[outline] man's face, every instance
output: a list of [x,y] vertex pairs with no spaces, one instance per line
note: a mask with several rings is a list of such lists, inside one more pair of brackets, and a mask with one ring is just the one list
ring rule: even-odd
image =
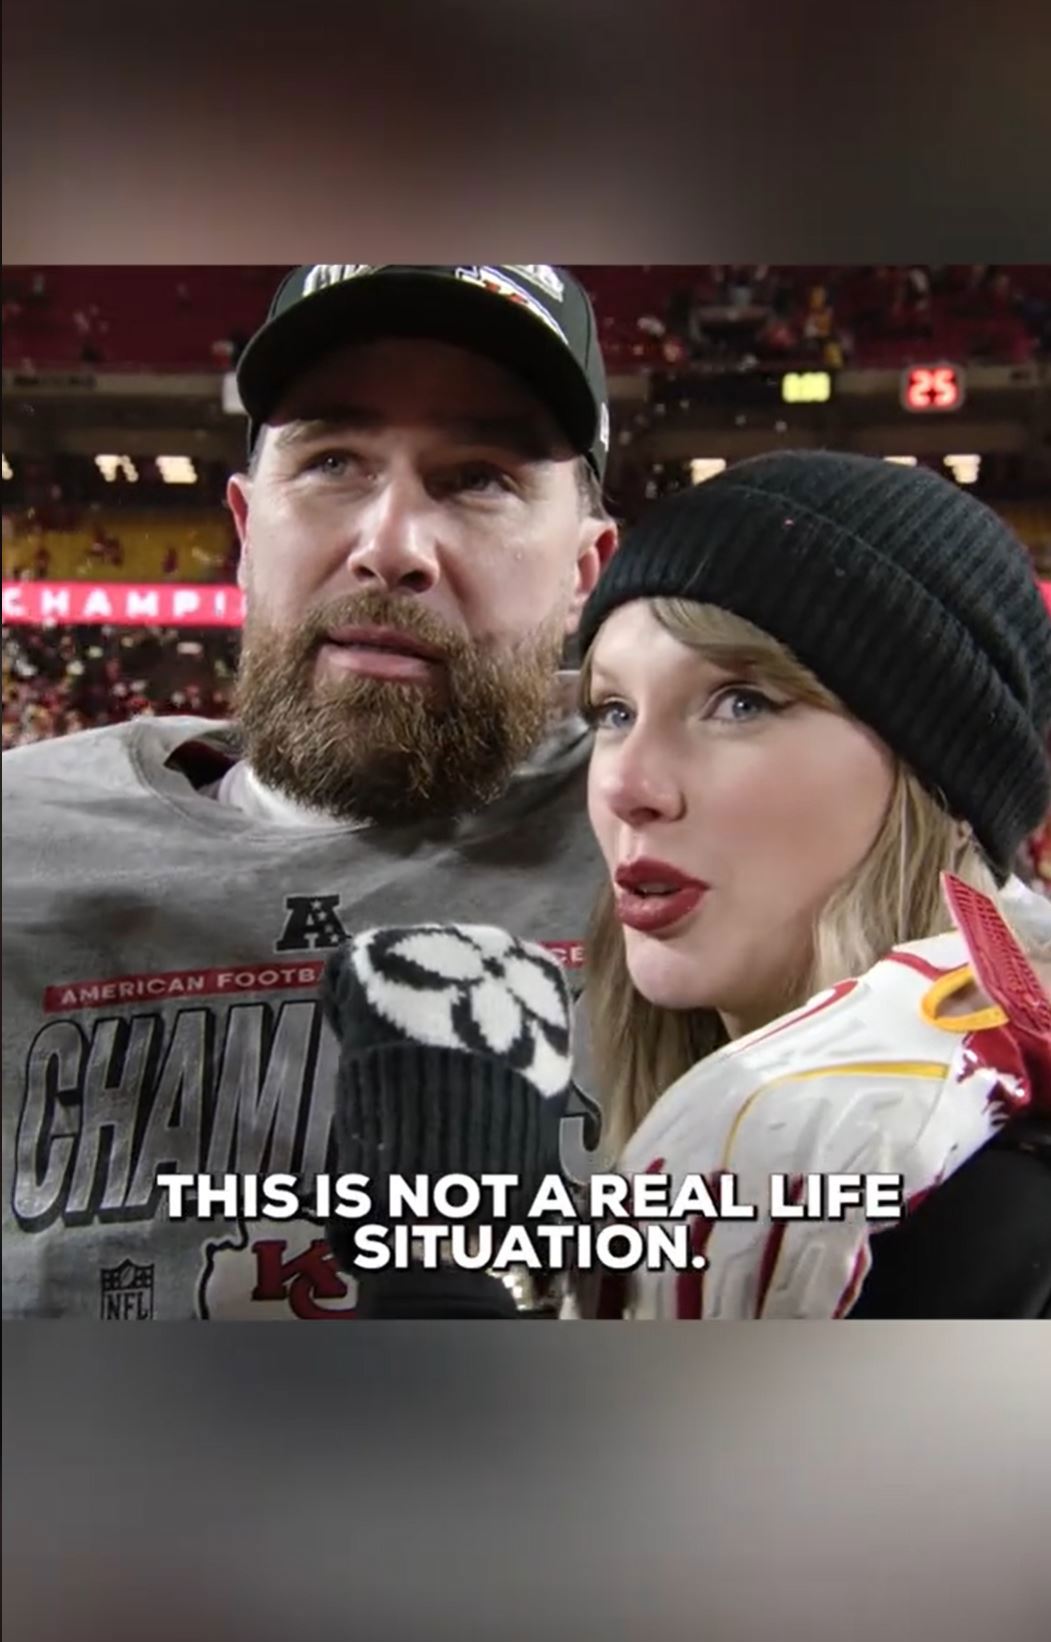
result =
[[259,776],[306,804],[338,816],[393,820],[457,813],[490,801],[544,733],[561,646],[614,543],[613,530],[588,517],[579,492],[576,459],[541,404],[500,368],[464,350],[429,341],[395,340],[342,348],[298,380],[264,431],[253,476],[232,478],[228,493],[242,548],[240,578],[247,597],[238,705],[249,757]]

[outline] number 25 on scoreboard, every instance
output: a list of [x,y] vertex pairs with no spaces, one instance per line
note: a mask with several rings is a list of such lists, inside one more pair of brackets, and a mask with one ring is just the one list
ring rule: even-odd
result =
[[962,370],[953,365],[912,366],[904,372],[902,380],[902,402],[907,410],[914,413],[935,412],[950,412],[959,409],[964,399],[964,382]]

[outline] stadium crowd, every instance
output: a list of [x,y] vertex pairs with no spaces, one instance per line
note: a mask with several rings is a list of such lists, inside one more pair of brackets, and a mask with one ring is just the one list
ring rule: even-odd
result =
[[[917,265],[908,266],[814,267],[749,265],[725,266],[578,267],[575,271],[593,298],[608,366],[615,373],[663,366],[745,369],[771,363],[816,362],[828,367],[900,365],[918,350],[948,352],[959,361],[1020,363],[1051,352],[1051,273],[1041,266]],[[26,372],[52,367],[88,370],[140,366],[145,357],[158,369],[229,371],[262,317],[279,269],[214,267],[203,280],[200,269],[77,269],[3,270],[3,361],[6,369]]]
[[233,676],[236,665],[236,635],[224,630],[205,634],[179,629],[93,627],[5,627],[3,638],[3,749],[145,715],[183,713],[220,718],[229,712]]
[[827,269],[756,266],[597,271],[591,286],[610,365],[741,371],[789,363],[835,369],[854,363],[870,367],[902,365],[919,352],[937,351],[963,362],[1021,362],[1051,352],[1051,284],[1044,269],[1008,269],[982,265],[936,267],[917,265]]

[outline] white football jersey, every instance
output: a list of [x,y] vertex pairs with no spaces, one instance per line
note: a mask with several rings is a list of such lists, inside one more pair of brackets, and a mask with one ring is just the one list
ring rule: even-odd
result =
[[[635,1318],[837,1318],[851,1310],[871,1263],[870,1239],[896,1220],[866,1221],[863,1208],[848,1208],[839,1220],[786,1220],[771,1216],[771,1176],[786,1176],[789,1201],[805,1198],[809,1176],[859,1173],[901,1176],[906,1213],[966,1161],[1031,1099],[1034,1061],[1009,1016],[998,975],[1018,977],[1025,962],[989,901],[967,892],[970,915],[950,896],[958,931],[897,948],[861,978],[842,982],[789,1014],[701,1061],[663,1094],[628,1144],[619,1166],[626,1175],[648,1172],[671,1176],[673,1194],[689,1174],[711,1181],[726,1170],[736,1177],[738,1201],[758,1208],[755,1220],[694,1220],[692,1244],[708,1262],[705,1270],[635,1272],[628,1283],[625,1315]],[[995,1002],[967,1016],[946,1013],[950,1000],[977,976]],[[997,955],[990,968],[990,927]],[[1024,1005],[1033,1019],[1032,988]]]

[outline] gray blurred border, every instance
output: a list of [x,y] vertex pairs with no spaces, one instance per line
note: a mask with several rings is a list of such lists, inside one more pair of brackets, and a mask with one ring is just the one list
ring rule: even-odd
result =
[[619,4],[609,0],[385,0],[381,7],[327,0],[230,0],[149,7],[136,0],[8,0],[4,8],[4,255],[7,262],[295,263],[325,255],[391,260],[522,260],[539,255],[566,262],[866,262],[1047,260],[1046,157],[1051,150],[1051,100],[1047,95],[1046,9],[1027,0],[899,0],[866,9],[824,0]]
[[138,1330],[28,1324],[4,1325],[5,1635],[10,1642],[179,1636],[269,1642],[270,1637],[523,1638],[612,1638],[885,1642],[1037,1642],[1051,1607],[1047,1527],[1051,1514],[1051,1332],[1038,1324],[621,1325],[351,1326],[339,1332],[237,1325],[160,1325]]

